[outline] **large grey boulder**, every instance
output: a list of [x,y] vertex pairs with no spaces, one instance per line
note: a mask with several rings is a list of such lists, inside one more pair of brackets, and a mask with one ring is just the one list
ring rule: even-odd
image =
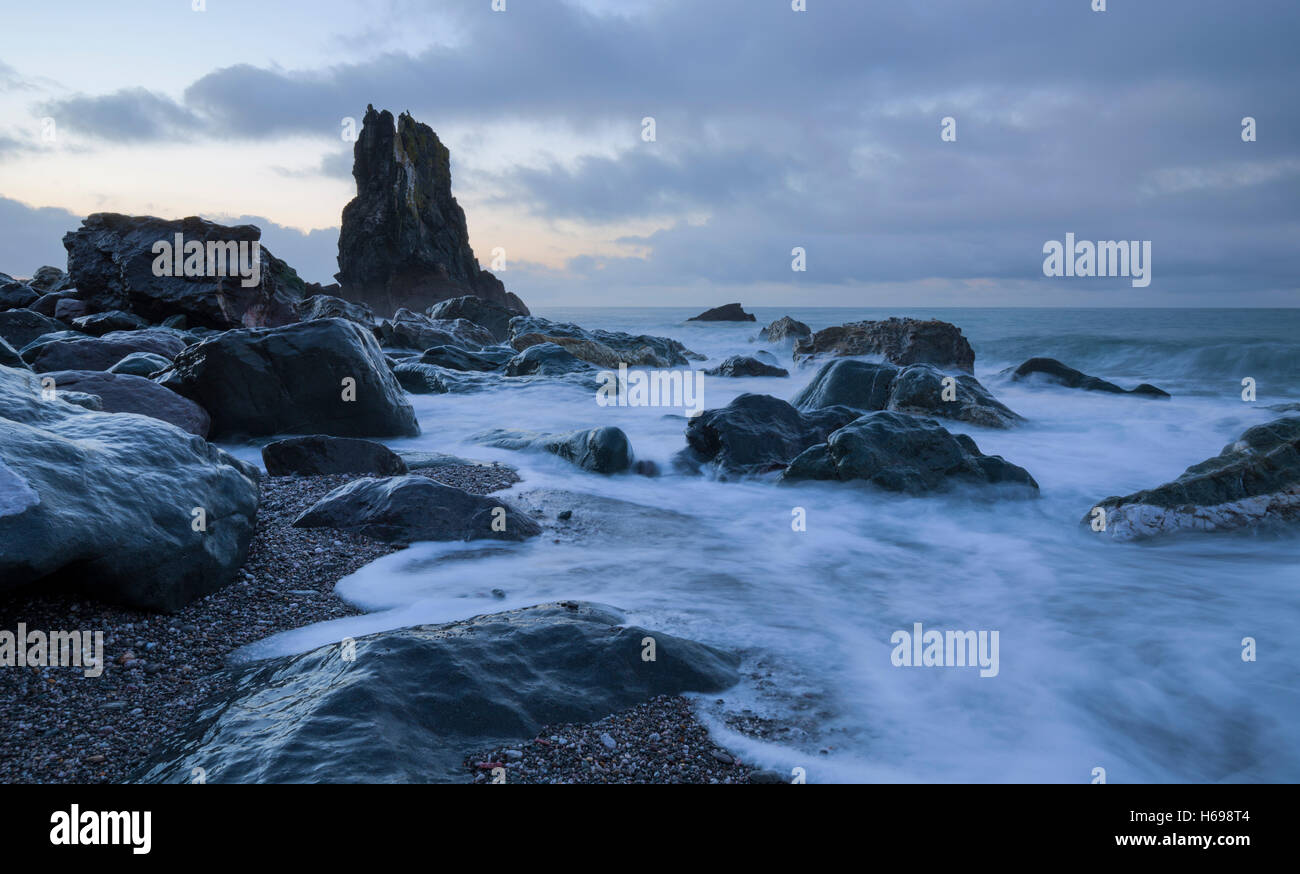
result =
[[[297,320],[296,304],[304,297],[305,285],[292,268],[260,246],[260,229],[252,225],[224,226],[195,217],[171,220],[148,216],[129,216],[112,213],[96,213],[87,217],[80,228],[65,235],[63,243],[68,252],[69,276],[80,297],[99,310],[124,310],[156,323],[175,315],[185,315],[189,325],[219,329],[283,325]],[[184,245],[196,242],[203,246],[203,275],[156,275],[155,262],[162,256],[153,247],[162,241],[174,247],[178,233]],[[238,258],[232,268],[228,260],[229,245],[243,245],[249,267],[257,263],[257,284],[245,287]],[[258,243],[257,258],[253,259],[253,243]],[[213,275],[223,269],[227,275]]]
[[795,341],[811,336],[812,332],[809,326],[788,316],[784,316],[769,324],[760,331],[760,338],[768,342],[773,343],[788,341]]
[[42,374],[43,378],[52,379],[54,390],[77,392],[100,397],[100,409],[107,413],[130,413],[147,416],[170,423],[187,432],[207,438],[210,426],[210,417],[200,405],[165,388],[145,377],[104,371],[50,371]]
[[259,494],[255,471],[200,438],[151,417],[92,412],[59,399],[45,400],[38,375],[0,366],[0,590],[36,583],[54,588],[75,587],[91,597],[151,610],[173,610],[230,582],[245,559],[253,529]]
[[448,320],[465,319],[487,329],[498,344],[510,340],[510,320],[516,316],[527,315],[527,310],[521,311],[505,304],[497,303],[470,294],[443,301],[429,308],[425,313],[431,318],[437,320]]
[[920,363],[931,364],[941,368],[973,372],[974,351],[958,327],[944,321],[891,318],[887,320],[854,322],[826,328],[796,342],[793,351],[796,360],[824,355],[839,357],[877,355],[890,363],[903,366]]
[[381,443],[357,438],[334,437],[326,435],[311,435],[283,439],[269,443],[262,448],[263,462],[269,476],[344,474],[353,473],[381,476],[407,474],[407,465],[399,455]]
[[344,529],[384,542],[405,543],[430,540],[447,541],[488,539],[512,541],[523,540],[541,533],[538,524],[500,499],[470,493],[419,475],[358,479],[337,488],[298,516],[293,523],[294,527],[315,528],[322,527]]
[[12,309],[0,313],[0,339],[3,339],[16,349],[20,350],[41,336],[67,330],[69,326],[57,320],[26,309]]
[[[1300,417],[1292,416],[1250,428],[1216,456],[1192,466],[1172,482],[1121,497],[1109,497],[1095,505],[1105,512],[1102,535],[1121,542],[1187,532],[1205,532],[1295,524],[1300,520]],[[1082,521],[1097,530],[1099,518],[1094,509]]]
[[866,414],[830,434],[826,442],[809,448],[792,461],[781,477],[782,482],[805,480],[867,481],[883,489],[917,495],[949,489],[958,484],[991,485],[1002,484],[1014,487],[1019,495],[1037,494],[1038,486],[1027,471],[996,456],[984,455],[968,435],[950,433],[934,420],[888,411]]
[[[475,617],[461,622],[405,628],[357,638],[347,653],[337,644],[236,669],[219,697],[210,701],[194,724],[166,739],[131,779],[141,782],[189,783],[194,767],[203,767],[208,783],[279,783],[292,782],[385,783],[466,782],[471,778],[463,763],[468,751],[527,740],[548,724],[591,722],[659,695],[721,691],[739,681],[737,655],[659,631],[627,625],[625,616],[607,606],[570,601]],[[647,637],[654,641],[655,660],[643,659]]]
[[45,336],[23,348],[22,357],[38,372],[61,370],[107,370],[128,355],[137,352],[145,352],[172,359],[188,346],[184,339],[168,329],[153,328],[120,332],[113,332],[100,337]]
[[226,331],[185,349],[158,379],[165,386],[199,403],[211,414],[213,439],[280,434],[327,434],[337,436],[411,436],[420,433],[415,416],[372,335],[358,324],[341,319],[325,319],[273,328]]
[[560,323],[534,316],[519,316],[510,321],[510,338],[512,342],[526,335],[539,335],[537,342],[559,343],[559,338],[590,342],[609,349],[622,361],[631,366],[635,364],[657,367],[670,367],[688,365],[690,360],[703,360],[703,356],[693,352],[674,339],[650,335],[633,335],[623,332],[595,329],[589,330],[572,323]]
[[554,454],[585,470],[605,474],[620,473],[629,470],[633,464],[633,454],[627,435],[617,427],[606,426],[560,433],[550,434],[514,429],[498,429],[476,436],[475,441],[485,445],[513,450],[538,450]]

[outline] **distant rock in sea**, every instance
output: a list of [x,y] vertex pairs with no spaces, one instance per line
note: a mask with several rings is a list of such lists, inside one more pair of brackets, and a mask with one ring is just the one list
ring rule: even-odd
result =
[[718,321],[751,322],[756,321],[756,317],[744,311],[740,303],[732,303],[710,309],[696,316],[690,318],[686,321]]
[[404,112],[395,123],[391,113],[368,107],[354,150],[353,172],[358,194],[343,210],[338,254],[340,297],[368,305],[381,317],[390,316],[402,307],[419,312],[441,301],[469,294],[526,315],[529,309],[491,273],[481,268],[470,246],[464,213],[451,192],[450,154],[432,129]]
[[1061,386],[1108,393],[1134,395],[1160,399],[1166,399],[1170,397],[1168,393],[1150,384],[1141,384],[1130,391],[1094,376],[1090,376],[1067,366],[1055,359],[1038,357],[1028,360],[1010,372],[1011,381],[1020,381],[1036,377]]
[[809,326],[788,316],[785,316],[774,321],[760,331],[760,339],[773,343],[789,340],[798,340],[811,336],[812,332]]
[[793,353],[796,360],[822,355],[843,356],[879,355],[895,365],[931,364],[941,368],[973,372],[974,351],[957,326],[938,320],[920,320],[908,318],[891,318],[886,320],[853,322],[824,329],[795,343]]

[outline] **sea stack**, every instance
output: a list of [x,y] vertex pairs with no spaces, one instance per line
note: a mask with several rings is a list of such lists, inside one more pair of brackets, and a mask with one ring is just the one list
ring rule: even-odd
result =
[[354,151],[354,174],[358,195],[343,209],[336,277],[347,300],[369,305],[379,317],[391,316],[402,306],[418,312],[442,301],[469,294],[528,315],[527,307],[490,272],[481,269],[469,242],[464,212],[451,193],[450,154],[431,128],[403,112],[395,123],[392,113],[368,107]]

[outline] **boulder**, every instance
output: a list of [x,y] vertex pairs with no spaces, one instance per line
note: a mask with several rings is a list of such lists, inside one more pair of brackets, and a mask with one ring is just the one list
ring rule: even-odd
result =
[[24,283],[15,280],[4,274],[0,274],[0,311],[5,310],[30,307],[42,294]]
[[[101,336],[110,332],[137,330],[148,327],[149,323],[141,317],[119,310],[110,311],[86,315],[71,319],[72,327],[76,330],[92,336]],[[63,319],[62,313],[56,313],[58,318]]]
[[14,309],[0,312],[0,339],[3,339],[16,349],[21,350],[31,342],[44,335],[67,330],[69,326],[48,316],[44,316],[27,309]]
[[386,348],[409,349],[419,352],[435,346],[451,345],[469,349],[476,349],[496,343],[487,330],[467,320],[461,319],[436,321],[403,308],[398,310],[392,320],[382,320],[375,330],[381,345]]
[[437,320],[465,319],[478,325],[489,331],[496,343],[502,343],[510,340],[510,320],[515,316],[528,314],[526,310],[519,310],[509,306],[472,295],[467,295],[443,301],[429,308],[425,313],[431,318]]
[[171,391],[142,376],[102,371],[71,371],[47,371],[41,376],[53,379],[55,390],[77,392],[97,396],[100,400],[100,409],[107,413],[130,413],[147,416],[167,422],[189,433],[207,438],[210,426],[210,418],[206,411],[196,403]]
[[380,443],[363,439],[335,437],[324,435],[312,435],[277,440],[262,447],[262,459],[269,476],[304,476],[353,473],[386,476],[407,474],[407,466],[399,455]]
[[530,375],[553,376],[596,370],[594,366],[578,358],[562,347],[553,343],[544,343],[528,347],[507,362],[505,371],[507,376],[521,376]]
[[18,352],[7,341],[0,337],[0,366],[29,370],[30,369],[26,362],[22,360]]
[[888,362],[898,365],[924,363],[973,373],[974,351],[957,326],[943,321],[891,318],[886,320],[854,322],[827,328],[796,342],[793,351],[796,360],[822,355],[841,356],[880,355]]
[[[999,402],[973,376],[962,374],[952,377],[932,365],[919,364],[901,368],[886,364],[848,359],[836,359],[826,363],[812,380],[791,402],[802,411],[834,405],[842,405],[867,412],[885,410],[941,417],[992,428],[1010,428],[1025,420]],[[943,383],[948,378],[954,380],[950,388]],[[953,395],[951,400],[944,399],[947,394]]]
[[44,400],[37,375],[0,366],[0,589],[36,583],[51,588],[75,587],[91,597],[143,609],[173,610],[230,582],[245,560],[259,498],[255,472],[201,438],[152,417],[91,412],[57,400]]
[[457,346],[441,345],[426,349],[419,358],[420,363],[435,365],[453,370],[466,371],[488,372],[502,369],[515,355],[514,351],[506,347],[489,347],[476,351],[470,351]]
[[[91,314],[94,310],[84,301],[72,298],[65,298],[57,301],[52,314],[54,318],[70,324]],[[140,325],[133,325],[130,327],[137,327]]]
[[541,529],[532,519],[497,498],[473,494],[419,475],[361,478],[336,488],[293,520],[294,528],[338,528],[388,543],[409,543],[417,541],[465,541],[483,539],[517,541],[538,535]]
[[690,318],[686,321],[717,321],[740,322],[755,322],[757,317],[744,311],[740,303],[731,303],[710,309],[696,316]]
[[[1300,521],[1300,417],[1292,416],[1247,429],[1237,440],[1224,447],[1220,454],[1190,467],[1174,481],[1122,497],[1108,497],[1096,505],[1105,511],[1104,536],[1121,542],[1186,532],[1206,532],[1293,524]],[[1094,522],[1095,507],[1082,521],[1086,525]]]
[[377,112],[371,105],[364,116],[362,130],[354,145],[353,173],[358,195],[344,207],[339,242],[337,278],[345,298],[367,304],[384,317],[403,307],[419,311],[446,299],[474,295],[527,314],[527,308],[491,273],[480,268],[469,242],[464,213],[451,192],[450,154],[431,128],[403,112],[396,121],[388,110]]
[[[521,744],[548,725],[591,722],[660,695],[719,692],[739,681],[737,655],[628,622],[621,613],[602,605],[571,601],[541,605],[440,625],[414,626],[356,638],[354,659],[336,644],[239,668],[191,726],[169,735],[129,780],[148,783],[189,783],[195,767],[203,767],[209,783],[395,783],[468,782],[465,760],[468,751]],[[644,639],[655,640],[656,660],[643,661]]]
[[655,367],[669,367],[685,365],[691,360],[704,360],[704,356],[690,351],[679,342],[670,338],[647,335],[631,335],[626,333],[598,329],[588,330],[571,323],[558,323],[534,316],[523,316],[512,319],[510,324],[511,340],[530,334],[537,334],[551,339],[547,342],[558,343],[555,338],[565,338],[590,341],[612,350],[620,360],[630,365],[643,365]]
[[809,448],[792,461],[781,477],[782,482],[809,480],[867,481],[883,489],[917,495],[946,490],[958,484],[1006,484],[1022,495],[1036,494],[1039,487],[1027,471],[996,456],[983,455],[970,437],[949,432],[934,420],[890,411],[868,413],[832,433],[825,442]]
[[61,291],[75,284],[66,272],[56,267],[50,266],[41,266],[33,275],[27,284],[38,292],[47,293]]
[[213,439],[281,434],[317,433],[338,436],[412,436],[420,432],[413,412],[371,333],[352,322],[336,318],[297,323],[277,328],[232,330],[211,337],[185,349],[174,360],[171,368],[158,378],[162,384],[202,405],[211,415]]
[[536,333],[530,333],[514,337],[510,344],[512,348],[522,351],[532,346],[548,343],[560,346],[579,359],[602,368],[615,369],[621,364],[635,365],[647,363],[644,359],[648,357],[652,361],[657,359],[647,346],[643,349],[646,354],[637,356],[637,361],[627,361],[611,348],[593,340],[558,336],[548,336]]
[[555,434],[545,434],[514,429],[499,429],[477,436],[475,441],[485,445],[514,450],[541,450],[557,455],[582,469],[601,474],[623,473],[633,467],[633,454],[627,435],[618,427],[606,426]]
[[350,302],[327,294],[315,294],[297,303],[296,310],[300,321],[309,321],[324,318],[342,318],[356,323],[369,329],[374,327],[375,319],[370,307],[364,304]]
[[[123,309],[155,323],[173,315],[185,315],[190,325],[222,329],[284,325],[298,320],[296,305],[304,295],[304,284],[293,269],[260,245],[261,230],[254,225],[224,226],[195,217],[177,220],[96,212],[85,219],[80,228],[65,235],[63,243],[68,252],[69,273],[79,297],[100,310]],[[154,251],[154,245],[163,241],[174,247],[179,234],[183,245],[196,242],[205,246],[201,275],[155,275],[155,262],[166,257]],[[243,246],[249,274],[257,263],[257,284],[245,287],[239,257],[230,248]],[[258,246],[255,259],[253,244]]]
[[765,363],[752,356],[733,355],[724,360],[719,366],[704,371],[707,375],[729,377],[785,377],[790,375],[786,369]]
[[1091,391],[1143,396],[1155,399],[1168,399],[1170,395],[1154,386],[1147,384],[1142,384],[1128,391],[1114,384],[1083,373],[1067,366],[1056,359],[1037,357],[1028,360],[1009,373],[1012,381],[1036,379],[1057,385]]
[[809,326],[788,316],[785,316],[774,321],[760,331],[760,338],[773,343],[790,340],[795,341],[812,336],[812,332]]
[[784,401],[767,395],[745,393],[739,396],[726,407],[706,411],[688,419],[686,431],[687,448],[676,459],[677,467],[689,470],[708,466],[722,479],[772,472],[784,469],[794,458],[810,446],[824,442],[830,433],[858,417],[859,412],[845,407],[832,407],[803,413]]
[[58,370],[107,370],[132,352],[147,352],[171,359],[178,355],[188,344],[169,330],[153,328],[123,332],[112,332],[101,337],[53,338],[30,344],[22,350],[23,358],[38,372]]
[[172,363],[167,357],[147,352],[133,352],[126,356],[109,368],[107,372],[149,377],[169,367]]

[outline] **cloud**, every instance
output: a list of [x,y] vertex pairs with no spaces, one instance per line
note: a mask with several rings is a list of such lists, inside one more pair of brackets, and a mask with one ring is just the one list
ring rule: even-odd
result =
[[37,112],[53,118],[63,127],[114,142],[150,141],[187,139],[203,131],[207,125],[199,115],[165,96],[137,86],[98,96],[79,95],[47,101],[41,104]]

